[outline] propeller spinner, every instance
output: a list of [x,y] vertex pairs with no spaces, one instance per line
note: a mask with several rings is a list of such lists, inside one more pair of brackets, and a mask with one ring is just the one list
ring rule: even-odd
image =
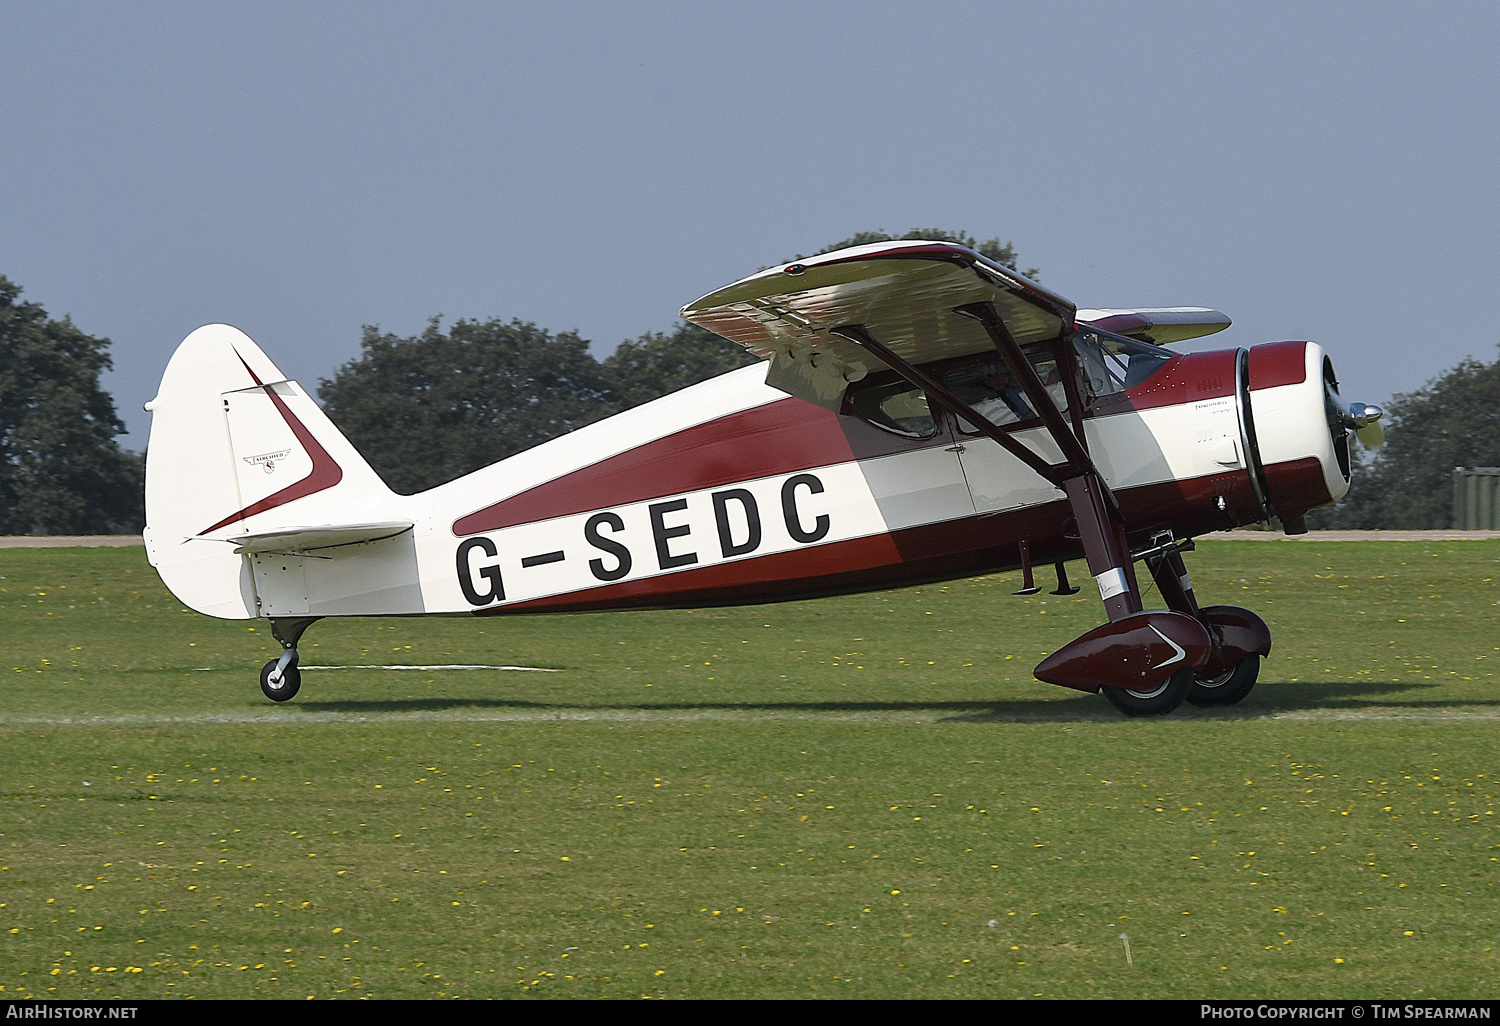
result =
[[1337,392],[1337,381],[1325,377],[1325,400],[1330,428],[1352,432],[1363,446],[1370,449],[1378,449],[1384,445],[1384,432],[1379,422],[1383,415],[1383,409],[1377,405],[1359,402],[1347,403]]

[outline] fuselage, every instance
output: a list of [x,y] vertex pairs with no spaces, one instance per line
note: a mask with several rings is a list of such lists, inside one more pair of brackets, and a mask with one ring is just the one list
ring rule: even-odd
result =
[[[715,378],[558,438],[427,492],[403,497],[384,487],[301,387],[285,379],[254,343],[232,328],[211,325],[188,338],[168,369],[155,410],[148,470],[148,553],[175,595],[197,610],[227,618],[363,615],[478,615],[636,607],[686,607],[775,601],[905,585],[1018,567],[1024,542],[1035,564],[1079,558],[1084,552],[1064,493],[997,444],[892,372],[875,372],[851,385],[834,411],[768,387],[763,363]],[[1324,379],[1333,375],[1319,345],[1299,342],[1184,355],[1087,330],[1027,350],[1122,506],[1134,549],[1170,531],[1178,539],[1280,516],[1285,522],[1343,495],[1348,483],[1347,437],[1328,425]],[[1052,437],[1012,387],[996,357],[979,354],[926,365],[924,369],[1048,463],[1060,458]]]
[[[304,591],[281,604],[273,575],[258,573],[263,615],[337,615],[341,601],[319,601],[319,577],[345,577],[347,557],[384,561],[383,548],[409,547],[419,606],[389,612],[494,614],[634,607],[689,607],[774,601],[896,586],[1019,567],[1023,540],[1036,563],[1075,559],[1083,554],[1064,495],[995,443],[936,405],[925,408],[930,425],[862,414],[860,396],[870,390],[904,391],[900,381],[872,375],[853,390],[837,414],[766,387],[763,367],[751,367],[655,401],[403,502],[416,524],[411,539],[379,542],[323,560],[301,559]],[[1083,388],[1080,416],[1089,450],[1125,510],[1135,546],[1167,530],[1182,538],[1264,520],[1272,510],[1286,519],[1342,496],[1348,480],[1323,414],[1322,349],[1309,342],[1240,350],[1165,355],[1146,381],[1113,391]],[[1020,416],[1007,425],[1024,444],[1051,460],[1059,454],[1037,419]],[[935,371],[958,377],[983,361],[965,357]]]

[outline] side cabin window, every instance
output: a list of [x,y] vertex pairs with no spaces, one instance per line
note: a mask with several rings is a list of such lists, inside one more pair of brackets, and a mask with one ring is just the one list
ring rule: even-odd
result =
[[929,407],[927,396],[923,390],[902,379],[865,388],[851,395],[849,401],[855,413],[865,420],[884,430],[909,438],[926,439],[938,433],[938,425]]
[[[1002,427],[1038,420],[1040,416],[1033,408],[1020,383],[1015,380],[1005,363],[998,359],[951,371],[944,377],[944,385],[993,424]],[[1027,348],[1026,356],[1055,406],[1061,411],[1066,411],[1069,405],[1063,380],[1064,369],[1059,369],[1052,346],[1048,345]],[[958,427],[967,434],[977,434],[978,430],[965,419],[959,418]]]
[[1094,331],[1081,331],[1074,336],[1073,343],[1081,363],[1085,390],[1094,397],[1117,393],[1134,387],[1144,382],[1164,367],[1172,358],[1173,354],[1153,345],[1106,333]]

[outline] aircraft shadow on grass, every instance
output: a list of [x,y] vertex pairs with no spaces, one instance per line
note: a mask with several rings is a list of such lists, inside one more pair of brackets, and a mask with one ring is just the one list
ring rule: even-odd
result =
[[[936,700],[793,702],[761,701],[721,702],[656,702],[596,704],[501,698],[444,698],[302,701],[287,711],[387,714],[465,710],[502,710],[555,714],[560,718],[586,714],[721,713],[758,713],[774,720],[778,715],[827,713],[832,718],[853,714],[926,714],[942,720],[980,722],[1026,721],[1030,722],[1119,721],[1118,713],[1098,696],[1081,693],[1060,698],[983,701],[940,701]],[[1301,711],[1358,712],[1377,709],[1420,711],[1447,710],[1454,712],[1500,710],[1500,695],[1493,699],[1447,699],[1418,697],[1442,684],[1409,684],[1393,681],[1316,683],[1264,681],[1237,706],[1197,708],[1186,704],[1172,715],[1204,719],[1254,719]]]
[[[1465,712],[1500,711],[1500,697],[1489,699],[1422,698],[1417,695],[1443,685],[1427,683],[1416,685],[1393,681],[1347,682],[1288,682],[1262,681],[1241,703],[1232,706],[1200,707],[1185,704],[1168,717],[1188,717],[1196,720],[1268,718],[1295,712],[1357,713],[1375,710],[1421,712],[1444,710],[1459,713]],[[993,720],[1087,720],[1118,721],[1111,708],[1099,702],[1098,696],[1081,694],[1060,700],[992,703],[987,712],[949,717],[953,719]]]

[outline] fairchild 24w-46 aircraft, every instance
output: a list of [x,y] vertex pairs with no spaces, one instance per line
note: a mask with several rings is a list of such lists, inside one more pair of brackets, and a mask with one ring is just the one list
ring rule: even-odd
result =
[[[1209,309],[1078,310],[1063,297],[958,245],[891,241],[770,267],[684,307],[682,316],[746,347],[764,362],[686,388],[414,496],[392,493],[298,383],[288,380],[246,334],[222,324],[192,332],[172,357],[155,400],[147,465],[147,553],[167,586],[188,607],[224,619],[267,618],[284,652],[261,670],[263,693],[284,702],[300,689],[297,642],[312,622],[331,616],[476,615],[760,603],[872,590],[1020,568],[1029,594],[1035,565],[1054,564],[1060,594],[1070,594],[1064,563],[1085,558],[1108,619],[1037,665],[1038,679],[1104,696],[1127,715],[1168,713],[1185,699],[1205,705],[1236,703],[1248,693],[1272,644],[1266,622],[1245,608],[1198,605],[1181,557],[1196,535],[1278,518],[1289,534],[1305,530],[1304,513],[1344,496],[1350,482],[1350,434],[1378,444],[1380,408],[1341,400],[1332,363],[1317,343],[1296,341],[1181,355],[1160,346],[1227,328],[1228,317]],[[1136,563],[1150,574],[1167,609],[1144,609]]]

